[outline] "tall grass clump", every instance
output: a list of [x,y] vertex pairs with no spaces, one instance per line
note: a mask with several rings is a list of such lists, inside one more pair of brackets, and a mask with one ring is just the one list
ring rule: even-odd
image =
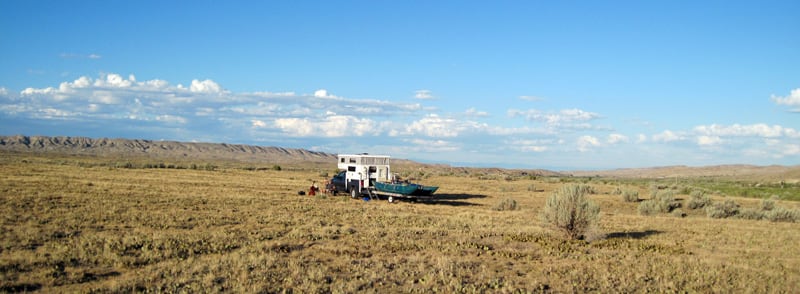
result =
[[591,188],[586,185],[569,184],[558,189],[548,198],[544,207],[541,213],[541,218],[544,223],[561,231],[568,237],[572,239],[584,239],[589,231],[595,228],[599,219],[599,206],[586,197]]
[[706,208],[706,212],[708,217],[715,218],[726,218],[736,216],[739,212],[739,204],[730,199],[726,199],[725,201],[721,202],[714,203]]
[[674,196],[674,192],[670,191],[660,191],[662,192],[657,192],[655,197],[651,199],[641,202],[638,209],[641,215],[650,215],[658,213],[670,213],[674,209],[680,207],[680,203],[675,200]]
[[687,203],[687,207],[690,209],[699,209],[708,206],[712,204],[711,198],[702,191],[698,190],[693,190],[690,195],[690,198]]
[[639,194],[638,191],[634,190],[623,190],[621,194],[622,194],[623,200],[626,202],[636,202],[640,199],[638,198]]
[[736,216],[737,218],[753,220],[768,220],[774,222],[800,222],[800,210],[792,209],[776,206],[774,201],[775,197],[773,196],[772,198],[764,199],[760,202],[759,207],[754,209],[741,209]]
[[494,205],[492,209],[497,211],[516,210],[518,209],[518,205],[516,201],[516,200],[510,198],[506,198]]

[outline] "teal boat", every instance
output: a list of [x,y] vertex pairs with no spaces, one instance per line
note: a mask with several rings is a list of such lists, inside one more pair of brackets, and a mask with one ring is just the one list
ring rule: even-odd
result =
[[397,183],[375,182],[374,185],[376,190],[380,192],[400,194],[406,196],[430,196],[439,188],[436,186],[425,186],[417,184],[411,183]]

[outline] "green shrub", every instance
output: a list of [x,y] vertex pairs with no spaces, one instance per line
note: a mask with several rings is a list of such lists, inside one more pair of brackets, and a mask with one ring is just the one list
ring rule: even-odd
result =
[[613,195],[619,195],[623,194],[623,191],[621,187],[618,186],[614,188],[611,193]]
[[668,213],[672,211],[676,208],[680,207],[680,203],[675,200],[674,196],[674,192],[670,191],[660,191],[662,192],[657,192],[656,196],[652,199],[641,202],[639,208],[639,213],[643,215],[650,215],[658,213]]
[[736,216],[739,212],[739,205],[730,199],[726,199],[725,201],[711,204],[711,205],[706,207],[706,212],[709,217],[714,218],[726,218]]
[[280,171],[282,170],[281,166],[277,165],[273,165],[272,168],[272,170],[276,171]]
[[623,200],[626,202],[636,202],[639,200],[638,195],[639,195],[638,191],[634,190],[626,190],[622,191]]
[[513,199],[509,198],[505,198],[494,206],[492,209],[498,211],[515,210],[519,209],[518,208],[517,202]]
[[773,209],[764,213],[767,220],[774,222],[800,222],[800,210],[792,209],[788,209],[781,207],[777,207]]
[[712,204],[711,198],[702,191],[696,190],[691,192],[690,197],[687,203],[687,207],[690,209],[699,209],[708,206]]
[[762,201],[760,203],[760,207],[762,211],[770,211],[774,209],[775,207],[775,201],[773,200],[774,196],[772,198],[766,199],[762,199]]
[[652,200],[647,200],[640,203],[638,209],[639,214],[644,215],[650,215],[662,212],[661,209],[660,205],[657,201],[650,199]]
[[592,202],[586,196],[588,190],[585,185],[580,185],[570,184],[559,188],[548,198],[544,207],[541,213],[541,219],[547,225],[552,226],[566,234],[569,238],[576,239],[583,239],[589,231],[595,228],[599,219],[599,206]]
[[761,220],[766,218],[766,214],[765,211],[756,209],[741,209],[736,216],[738,218],[752,220]]

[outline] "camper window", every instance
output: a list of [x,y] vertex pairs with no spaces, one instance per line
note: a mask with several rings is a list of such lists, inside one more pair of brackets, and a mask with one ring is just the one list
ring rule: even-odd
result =
[[353,172],[357,171],[356,170],[356,167],[354,166],[348,166],[348,171]]

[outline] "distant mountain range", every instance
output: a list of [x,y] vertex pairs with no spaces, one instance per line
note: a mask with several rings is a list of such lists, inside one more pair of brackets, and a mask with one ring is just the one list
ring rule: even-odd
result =
[[217,160],[228,160],[263,163],[296,163],[300,162],[331,163],[336,162],[337,155],[328,153],[298,149],[218,143],[193,143],[170,141],[160,141],[133,139],[120,139],[76,137],[17,136],[0,136],[0,150],[24,152],[49,153],[107,156],[134,157],[144,157],[168,159]]
[[[134,158],[142,157],[169,160],[223,160],[258,163],[283,164],[293,164],[312,163],[333,166],[337,158],[336,154],[300,149],[219,143],[202,143],[132,139],[111,139],[107,138],[28,136],[16,135],[14,136],[0,136],[0,150],[20,152],[47,153]],[[535,170],[510,170],[494,168],[461,168],[438,164],[423,164],[393,157],[393,163],[408,166],[423,166],[451,170],[468,170],[489,173],[519,173],[544,176],[563,176],[567,174],[575,176],[594,177],[647,178],[700,177],[721,177],[759,180],[764,179],[775,179],[795,182],[800,181],[800,166],[784,166],[724,165],[697,167],[679,166],[588,171],[557,172],[539,169]]]

